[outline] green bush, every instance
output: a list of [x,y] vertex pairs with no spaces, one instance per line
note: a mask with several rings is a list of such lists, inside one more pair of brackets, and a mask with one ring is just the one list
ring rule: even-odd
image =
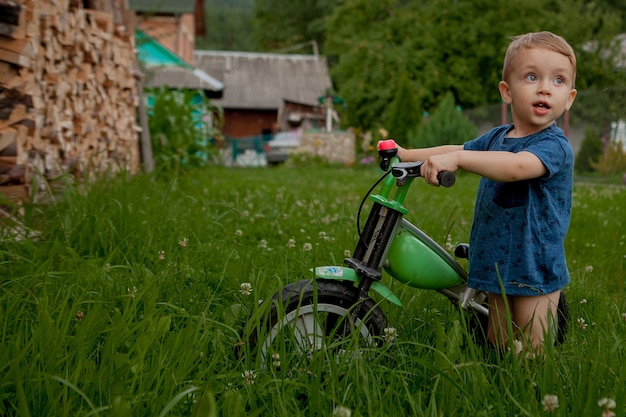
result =
[[172,90],[165,88],[149,90],[148,95],[150,103],[149,126],[153,155],[157,169],[164,171],[174,171],[203,166],[216,160],[216,142],[221,144],[221,134],[217,128],[222,120],[222,113],[220,109],[210,104],[208,100],[200,90]]
[[594,167],[592,165],[592,161],[597,161],[601,156],[603,152],[603,145],[600,137],[597,131],[593,129],[587,129],[582,143],[575,160],[575,171],[578,173],[589,173],[595,171]]
[[401,145],[406,146],[410,132],[414,130],[418,125],[420,121],[419,115],[421,114],[420,104],[416,92],[407,76],[405,75],[401,77],[396,89],[395,97],[390,107],[387,120],[387,126],[390,137],[395,139]]
[[456,107],[453,95],[449,92],[445,96],[428,121],[419,126],[416,132],[409,137],[411,147],[429,147],[452,144],[461,144],[468,140],[473,139],[477,134],[477,127]]
[[606,151],[597,162],[591,162],[591,166],[599,173],[607,175],[622,173],[626,171],[626,152],[624,152],[623,145],[619,142],[610,143]]

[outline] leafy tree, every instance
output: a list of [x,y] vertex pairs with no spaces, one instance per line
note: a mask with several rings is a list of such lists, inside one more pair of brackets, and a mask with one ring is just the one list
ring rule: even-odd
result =
[[[613,62],[607,54],[609,42],[619,30],[620,20],[606,5],[578,0],[556,0],[547,4],[542,0],[478,0],[470,2],[461,2],[454,0],[412,1],[384,0],[373,2],[366,0],[347,1],[336,7],[327,21],[326,53],[337,57],[337,63],[331,70],[339,95],[345,98],[348,104],[348,120],[356,126],[369,130],[386,117],[385,110],[393,99],[388,87],[395,85],[398,75],[406,72],[411,80],[420,87],[418,94],[419,101],[427,108],[436,104],[444,94],[451,91],[459,105],[469,108],[500,101],[497,85],[501,76],[502,60],[511,36],[529,31],[550,30],[563,35],[585,59],[579,59],[579,85],[583,88],[594,86],[606,87],[615,83],[616,75],[612,68]],[[589,40],[596,40],[595,48],[589,49]]]
[[[327,52],[338,61],[331,69],[331,75],[340,95],[346,102],[345,122],[351,126],[361,127],[367,130],[381,123],[387,116],[387,110],[394,97],[394,87],[397,82],[398,74],[403,72],[410,74],[407,68],[407,58],[409,51],[403,49],[400,39],[410,17],[393,13],[397,0],[382,0],[373,2],[369,0],[357,0],[339,5],[327,22]],[[418,96],[424,95],[424,91],[417,91]]]
[[207,29],[205,37],[196,37],[195,44],[196,49],[215,50],[250,51],[255,51],[257,47],[253,40],[250,28],[253,15],[252,10],[253,0],[209,0],[205,2],[205,25]]
[[447,93],[428,121],[419,126],[415,135],[411,137],[411,147],[428,147],[452,144],[461,144],[477,136],[477,128],[460,110],[456,104],[452,93]]
[[389,117],[386,126],[391,137],[395,138],[398,143],[404,146],[408,144],[409,133],[416,129],[421,118],[421,111],[418,99],[413,86],[406,75],[401,77],[397,87],[395,97],[391,105],[388,113]]
[[255,0],[253,10],[254,18],[252,22],[252,28],[253,38],[262,50],[273,51],[289,48],[297,45],[309,43],[315,41],[319,49],[324,47],[326,29],[324,19],[332,11],[335,2],[331,0],[305,0],[301,1],[285,0]]

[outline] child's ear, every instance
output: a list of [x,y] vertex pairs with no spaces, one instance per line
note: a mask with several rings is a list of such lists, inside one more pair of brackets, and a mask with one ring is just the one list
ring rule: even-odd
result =
[[577,91],[576,89],[572,89],[570,92],[570,93],[566,106],[566,110],[569,110],[571,107],[577,95]]
[[512,100],[511,99],[510,89],[508,83],[504,81],[500,81],[499,85],[498,85],[502,100],[507,104],[510,104]]

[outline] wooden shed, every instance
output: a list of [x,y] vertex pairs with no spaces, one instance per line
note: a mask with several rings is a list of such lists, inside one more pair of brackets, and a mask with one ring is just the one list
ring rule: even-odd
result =
[[134,14],[126,5],[126,0],[0,0],[0,193],[26,199],[48,189],[56,180],[69,174],[79,179],[121,170],[136,172],[140,166],[139,130],[136,125],[137,92],[135,74]]

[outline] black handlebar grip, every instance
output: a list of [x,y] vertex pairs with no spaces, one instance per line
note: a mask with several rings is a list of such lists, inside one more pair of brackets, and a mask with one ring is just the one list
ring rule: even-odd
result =
[[449,188],[447,187],[451,187],[455,184],[456,178],[455,173],[450,171],[441,171],[438,175],[439,184],[444,187]]

